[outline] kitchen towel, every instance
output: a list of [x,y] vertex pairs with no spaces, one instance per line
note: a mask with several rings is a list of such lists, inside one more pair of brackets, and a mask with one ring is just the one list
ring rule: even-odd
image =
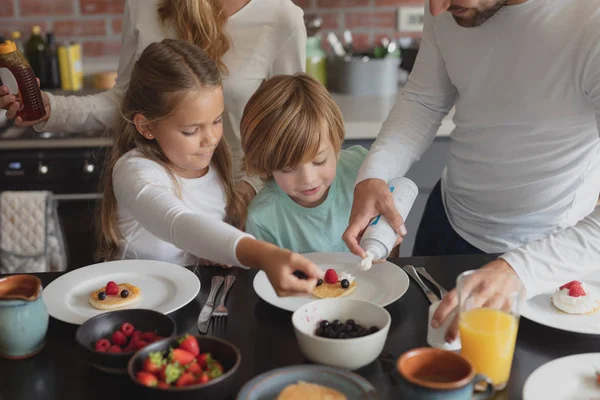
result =
[[47,191],[5,191],[0,193],[0,273],[24,273],[58,271],[66,271],[66,252],[63,235],[58,215],[56,202],[52,198],[52,193]]

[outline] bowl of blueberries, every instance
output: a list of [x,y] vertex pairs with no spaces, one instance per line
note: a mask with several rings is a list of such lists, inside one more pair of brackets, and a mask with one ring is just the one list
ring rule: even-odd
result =
[[298,343],[304,355],[310,360],[316,363],[352,370],[366,366],[375,360],[383,350],[391,323],[391,316],[385,308],[367,301],[347,298],[333,298],[314,301],[304,305],[295,311],[292,316],[292,322]]

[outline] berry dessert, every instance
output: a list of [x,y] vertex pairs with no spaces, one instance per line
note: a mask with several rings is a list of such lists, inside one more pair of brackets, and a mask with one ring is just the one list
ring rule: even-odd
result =
[[120,353],[134,352],[144,347],[149,344],[164,339],[155,332],[145,332],[137,331],[133,325],[127,322],[125,322],[107,338],[99,338],[94,345],[95,350],[99,352]]
[[151,352],[144,362],[142,370],[136,373],[136,377],[139,383],[146,386],[163,388],[188,386],[206,383],[223,375],[224,370],[220,362],[212,358],[211,353],[201,353],[197,339],[189,334],[179,338],[179,347],[170,349],[169,352]]
[[378,332],[379,328],[375,326],[368,328],[356,323],[352,318],[343,323],[337,319],[331,322],[327,320],[322,320],[315,331],[315,335],[321,337],[335,339],[351,339],[366,336]]
[[318,281],[317,285],[313,291],[313,295],[318,298],[332,298],[348,296],[356,289],[357,284],[354,277],[349,273],[344,271],[338,276],[337,272],[332,269],[328,269],[325,274],[324,281],[320,280]]
[[551,297],[551,303],[560,311],[570,314],[589,314],[597,311],[600,307],[600,297],[595,291],[578,281],[572,281],[561,286]]
[[89,303],[95,308],[103,310],[112,310],[125,307],[138,301],[141,297],[141,289],[135,286],[127,283],[118,284],[111,280],[107,285],[93,292],[89,296]]

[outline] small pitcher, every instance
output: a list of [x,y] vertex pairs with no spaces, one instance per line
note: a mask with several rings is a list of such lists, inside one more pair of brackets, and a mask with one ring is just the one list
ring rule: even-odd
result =
[[30,357],[38,353],[43,349],[49,321],[49,316],[41,295],[43,287],[40,279],[32,275],[13,275],[0,279],[0,357],[12,359],[20,359]]

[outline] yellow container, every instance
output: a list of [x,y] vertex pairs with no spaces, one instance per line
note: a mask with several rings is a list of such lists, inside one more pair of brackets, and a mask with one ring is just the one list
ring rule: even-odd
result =
[[78,43],[66,43],[58,47],[58,55],[61,80],[61,88],[66,91],[80,91],[83,87],[83,81],[82,58],[81,45]]

